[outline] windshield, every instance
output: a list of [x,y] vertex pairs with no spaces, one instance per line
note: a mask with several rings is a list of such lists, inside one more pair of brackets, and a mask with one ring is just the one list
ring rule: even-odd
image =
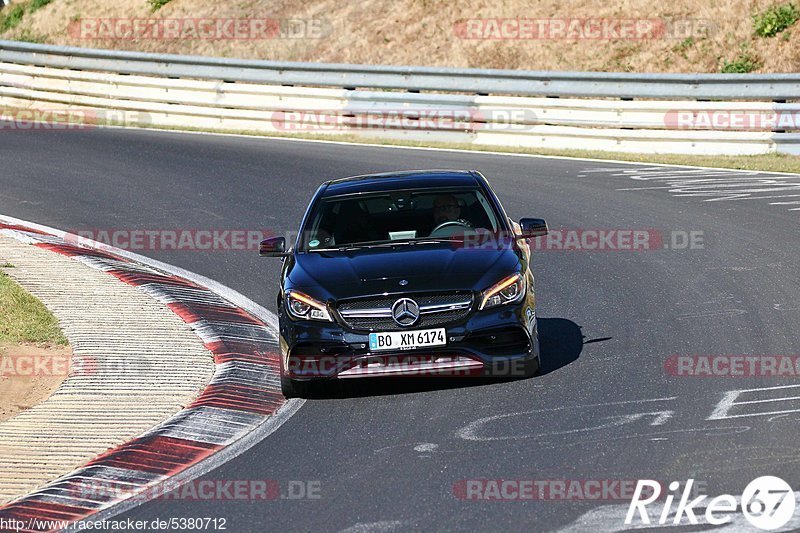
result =
[[440,189],[424,189],[396,191],[326,198],[320,201],[309,219],[300,247],[301,251],[310,251],[357,246],[376,245],[467,237],[482,234],[495,234],[500,228],[498,217],[482,191],[476,188]]

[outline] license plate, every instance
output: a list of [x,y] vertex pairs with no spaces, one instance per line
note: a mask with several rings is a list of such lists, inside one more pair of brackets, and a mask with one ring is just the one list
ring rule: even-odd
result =
[[407,350],[425,347],[439,346],[446,345],[446,336],[444,327],[439,329],[421,330],[402,332],[394,332],[372,333],[369,335],[370,351],[391,350]]

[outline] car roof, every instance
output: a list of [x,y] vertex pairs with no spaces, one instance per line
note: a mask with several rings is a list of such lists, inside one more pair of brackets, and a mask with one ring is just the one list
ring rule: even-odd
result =
[[332,180],[328,181],[322,195],[324,197],[367,192],[375,192],[397,190],[413,188],[440,187],[473,187],[481,185],[480,174],[475,171],[467,170],[416,170],[363,175]]

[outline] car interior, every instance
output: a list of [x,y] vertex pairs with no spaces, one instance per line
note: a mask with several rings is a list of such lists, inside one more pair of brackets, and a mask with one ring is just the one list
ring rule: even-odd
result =
[[[325,201],[308,245],[310,249],[357,243],[414,239],[428,237],[443,221],[436,222],[434,206],[437,196],[446,195],[455,198],[459,206],[456,227],[463,232],[479,230],[493,231],[497,229],[497,222],[484,198],[479,197],[479,191],[467,191],[411,192],[405,191],[348,199]],[[438,237],[450,236],[437,233]]]

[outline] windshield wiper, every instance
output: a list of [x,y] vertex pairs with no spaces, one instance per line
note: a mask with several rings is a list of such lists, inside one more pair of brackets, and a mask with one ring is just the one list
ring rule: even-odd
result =
[[352,244],[344,245],[338,247],[320,248],[307,248],[306,252],[328,252],[345,251],[366,248],[371,248],[380,246],[391,243],[379,244],[361,244],[356,243]]
[[406,241],[393,241],[389,242],[371,243],[372,244],[364,243],[356,243],[342,246],[336,249],[339,251],[344,251],[358,249],[366,249],[373,248],[390,246],[400,244],[406,244]]
[[407,239],[388,241],[355,243],[344,245],[338,247],[320,248],[308,248],[307,252],[317,252],[346,251],[360,249],[364,249],[405,245],[432,244],[437,244],[451,242],[453,238],[422,237],[424,238]]
[[451,242],[451,239],[441,238],[430,238],[426,237],[424,238],[406,239],[382,242],[381,243],[365,244],[354,244],[345,246],[346,249],[355,248],[365,248],[386,247],[406,245],[431,244]]
[[412,244],[417,244],[438,243],[444,243],[451,242],[456,239],[451,238],[433,237],[426,237],[424,238],[420,238],[409,241]]

